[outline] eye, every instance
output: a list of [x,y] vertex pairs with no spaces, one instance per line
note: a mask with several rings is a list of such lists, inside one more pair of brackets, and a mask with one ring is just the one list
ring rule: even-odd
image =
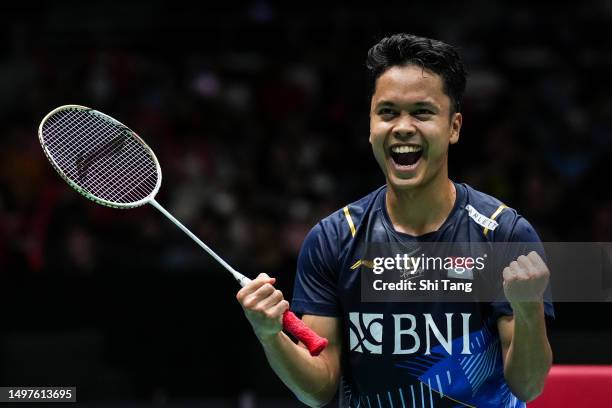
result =
[[393,109],[389,108],[381,108],[378,112],[378,114],[384,118],[391,118],[396,115],[396,113]]
[[413,115],[418,118],[421,119],[427,119],[434,115],[436,113],[432,111],[432,110],[424,108],[420,109],[413,111]]

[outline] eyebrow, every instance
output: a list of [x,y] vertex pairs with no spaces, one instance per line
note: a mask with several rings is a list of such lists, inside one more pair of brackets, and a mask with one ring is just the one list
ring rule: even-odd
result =
[[[440,109],[435,103],[427,101],[418,101],[414,103],[409,104],[418,107],[429,107],[437,109]],[[387,100],[381,100],[375,105],[376,107],[389,106],[394,106],[398,105],[395,102]]]

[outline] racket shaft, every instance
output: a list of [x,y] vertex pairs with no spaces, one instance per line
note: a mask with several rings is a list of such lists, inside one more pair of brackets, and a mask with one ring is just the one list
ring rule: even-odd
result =
[[[304,344],[308,349],[312,356],[318,355],[328,345],[328,340],[319,336],[307,326],[291,311],[287,310],[283,315],[283,328]],[[234,269],[179,221],[166,210],[155,200],[151,198],[150,203],[156,208],[191,238],[229,272],[230,272],[242,287],[246,286],[251,280]]]
[[229,271],[242,286],[251,281],[233,268],[218,255],[187,228],[179,221],[166,210],[157,202],[153,199],[151,199],[150,203],[161,212],[168,218],[178,227],[184,232],[210,255],[228,271]]

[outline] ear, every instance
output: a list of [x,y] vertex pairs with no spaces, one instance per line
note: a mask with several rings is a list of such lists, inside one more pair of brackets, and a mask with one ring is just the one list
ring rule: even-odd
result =
[[368,116],[369,118],[369,140],[368,138],[370,145],[372,142],[372,130],[373,124],[372,126],[372,121],[373,113],[372,115],[373,109],[373,103],[374,105],[373,98],[372,99],[370,104],[370,108]]
[[455,113],[454,115],[453,113],[453,117],[451,120],[451,125],[449,142],[450,144],[454,144],[458,142],[459,141],[460,131],[462,123],[462,114],[460,113]]
[[370,144],[372,144],[372,131],[373,127],[372,118],[372,112],[370,109],[369,118],[369,139],[368,139]]

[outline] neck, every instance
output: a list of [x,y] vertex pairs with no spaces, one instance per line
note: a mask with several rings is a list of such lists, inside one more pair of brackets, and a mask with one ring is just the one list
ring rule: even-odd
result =
[[447,218],[452,210],[456,199],[456,191],[453,183],[445,176],[417,188],[406,191],[400,191],[388,186],[386,197],[386,205],[389,216],[394,228],[399,232],[417,236],[438,230]]

